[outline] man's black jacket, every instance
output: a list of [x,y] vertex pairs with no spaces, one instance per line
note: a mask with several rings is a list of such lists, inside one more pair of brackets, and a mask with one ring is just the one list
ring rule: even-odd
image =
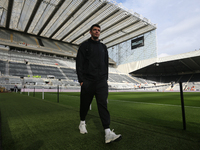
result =
[[90,39],[82,43],[79,48],[78,51],[76,59],[76,69],[79,83],[84,82],[84,80],[95,81],[104,80],[102,79],[108,80],[108,53],[107,48],[104,44],[99,41],[95,41],[90,38]]

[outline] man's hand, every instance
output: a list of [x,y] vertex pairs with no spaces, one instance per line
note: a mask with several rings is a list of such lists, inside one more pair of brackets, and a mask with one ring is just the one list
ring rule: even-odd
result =
[[83,82],[81,82],[80,85],[81,87],[83,84]]

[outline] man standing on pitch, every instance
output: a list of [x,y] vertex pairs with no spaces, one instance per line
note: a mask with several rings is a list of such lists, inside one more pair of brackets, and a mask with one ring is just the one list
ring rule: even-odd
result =
[[117,135],[112,131],[110,129],[110,116],[109,112],[107,108],[108,86],[107,82],[108,78],[108,53],[107,48],[104,44],[100,42],[99,38],[100,34],[100,26],[97,24],[95,24],[91,26],[90,30],[91,38],[81,44],[78,51],[76,61],[76,69],[78,77],[78,80],[81,86],[80,103],[80,122],[79,129],[81,134],[83,134],[87,133],[85,121],[86,116],[88,112],[89,108],[94,96],[95,95],[97,103],[99,115],[104,129],[105,129],[105,143],[109,143],[121,139],[121,135]]

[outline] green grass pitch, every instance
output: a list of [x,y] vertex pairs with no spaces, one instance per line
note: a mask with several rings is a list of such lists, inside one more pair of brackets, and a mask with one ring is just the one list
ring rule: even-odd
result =
[[44,98],[46,99],[42,100],[42,93],[36,93],[34,98],[32,92],[29,97],[27,93],[18,94],[16,93],[0,93],[1,131],[1,143],[4,150],[88,150],[105,150],[109,149],[122,150],[136,149],[145,150],[158,150],[162,149],[171,150],[185,150],[192,149],[196,150],[200,148],[200,92],[184,93],[184,97],[186,121],[186,131],[183,130],[181,106],[180,93],[173,92],[169,93],[165,92],[120,92],[114,93],[110,92],[108,99],[108,107],[111,117],[111,129],[115,129],[115,132],[122,134],[122,140],[116,143],[106,144],[104,142],[104,133],[98,113],[95,98],[92,103],[92,110],[89,110],[86,120],[88,134],[84,135],[80,134],[78,129],[79,121],[79,93],[59,93],[59,104],[57,101],[57,93],[45,93]]

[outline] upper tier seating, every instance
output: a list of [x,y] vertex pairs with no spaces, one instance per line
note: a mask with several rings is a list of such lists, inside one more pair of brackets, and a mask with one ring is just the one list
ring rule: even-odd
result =
[[6,62],[5,61],[1,61],[0,59],[0,70],[1,74],[5,74]]
[[69,44],[63,42],[51,40],[43,38],[41,38],[39,39],[34,36],[28,35],[22,33],[14,32],[16,31],[11,31],[0,29],[0,40],[7,43],[14,44],[22,46],[22,48],[26,49],[29,48],[33,48],[33,50],[41,50],[41,49],[48,53],[52,53],[62,54],[70,56],[76,57],[77,52],[78,48],[77,46],[73,46]]
[[54,78],[61,79],[65,79],[65,78],[58,68],[57,67],[47,66],[36,65],[30,64],[31,69],[33,74],[33,76],[37,76],[37,75],[42,77],[43,78],[47,78],[48,75],[52,75],[56,77]]
[[22,77],[30,75],[28,73],[28,72],[26,64],[24,63],[9,62],[9,75],[16,76],[21,76]]

